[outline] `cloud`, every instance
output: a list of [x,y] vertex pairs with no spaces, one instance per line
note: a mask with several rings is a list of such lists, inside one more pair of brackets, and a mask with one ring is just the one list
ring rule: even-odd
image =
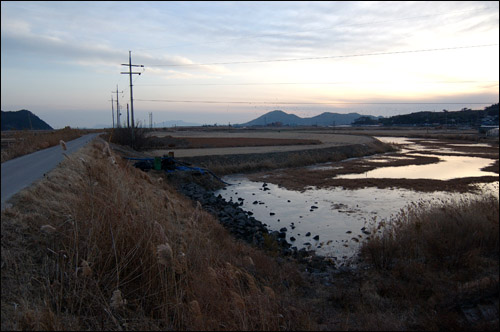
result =
[[[123,68],[122,63],[128,63],[128,52],[124,50],[118,50],[107,44],[84,42],[77,42],[53,36],[34,33],[29,23],[21,20],[12,20],[7,22],[2,21],[2,55],[8,55],[17,56],[21,54],[35,55],[39,61],[44,59],[53,62],[69,63],[89,67],[96,67],[109,66],[115,69],[119,67]],[[225,67],[213,65],[207,66],[194,65],[194,61],[182,56],[164,54],[160,56],[155,56],[142,52],[133,53],[133,62],[147,65],[167,64],[178,66],[190,65],[183,67],[179,67],[175,70],[148,69],[150,73],[168,76],[175,72],[175,77],[182,77],[184,72],[184,77],[196,77],[185,72],[195,70],[203,73],[220,74],[229,72]]]

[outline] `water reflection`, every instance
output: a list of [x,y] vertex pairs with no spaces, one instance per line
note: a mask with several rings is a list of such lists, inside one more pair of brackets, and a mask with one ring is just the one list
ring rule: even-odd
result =
[[[284,189],[272,184],[266,186],[271,190],[263,191],[262,182],[253,182],[242,176],[231,176],[224,179],[228,182],[236,184],[216,192],[228,200],[243,199],[243,209],[253,212],[253,216],[267,225],[270,230],[279,230],[286,226],[287,241],[299,249],[304,248],[316,250],[317,254],[334,257],[340,261],[351,257],[364,239],[368,236],[367,232],[369,224],[384,219],[388,219],[413,202],[424,201],[439,204],[463,198],[478,197],[481,193],[492,194],[498,198],[499,182],[477,185],[480,189],[480,194],[469,193],[465,194],[445,192],[424,193],[405,189],[388,189],[368,188],[353,190],[347,190],[337,187],[329,189],[310,188],[303,193]],[[385,178],[430,179],[446,180],[455,178],[491,175],[499,176],[495,173],[479,170],[495,161],[491,159],[463,156],[437,156],[442,160],[435,164],[392,167],[383,167],[361,174],[340,175],[339,178],[351,179],[369,177]],[[393,137],[378,137],[381,141],[402,144],[407,144],[400,154],[395,156],[383,156],[364,157],[370,161],[407,158],[404,153],[411,151],[413,156],[420,149],[428,149],[423,145],[414,143],[407,138]],[[308,167],[309,170],[336,169],[339,165],[321,164]],[[320,236],[318,240],[313,239],[316,235]]]
[[[456,156],[438,156],[440,160],[439,163],[423,165],[417,165],[390,167],[382,167],[360,174],[352,174],[340,175],[335,178],[344,179],[373,178],[392,178],[421,179],[449,180],[456,178],[469,177],[492,176],[498,176],[498,174],[491,172],[483,171],[480,169],[489,166],[496,160],[476,157]],[[411,154],[418,156],[432,156],[434,155],[416,154]]]

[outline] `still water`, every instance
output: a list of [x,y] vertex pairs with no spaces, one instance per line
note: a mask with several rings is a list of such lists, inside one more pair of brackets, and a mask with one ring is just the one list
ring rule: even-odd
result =
[[[226,199],[236,201],[240,198],[244,199],[242,209],[253,212],[255,218],[266,224],[270,230],[279,230],[286,226],[287,241],[299,249],[304,248],[315,250],[317,254],[332,257],[340,262],[354,255],[362,240],[368,236],[369,225],[381,220],[388,219],[413,202],[425,201],[429,204],[438,204],[463,198],[476,197],[480,195],[471,193],[464,194],[445,192],[426,193],[403,189],[388,189],[368,188],[353,190],[346,190],[342,188],[321,189],[309,188],[303,193],[282,188],[276,185],[250,181],[243,176],[228,176],[223,179],[233,184],[215,194],[220,194]],[[374,177],[442,179],[443,180],[462,177],[490,175],[499,176],[495,173],[480,171],[480,168],[490,165],[494,160],[483,158],[475,158],[464,156],[439,156],[441,162],[435,164],[394,167],[383,167],[361,174],[349,174],[341,177],[345,178]],[[498,197],[499,183],[477,184],[481,193],[490,193]],[[407,139],[394,137],[386,138],[379,137],[381,141],[402,144],[410,143]],[[413,153],[420,147],[417,143],[409,146]],[[313,167],[334,167],[318,165]],[[367,157],[375,159],[382,156]],[[403,154],[396,158],[404,158]]]

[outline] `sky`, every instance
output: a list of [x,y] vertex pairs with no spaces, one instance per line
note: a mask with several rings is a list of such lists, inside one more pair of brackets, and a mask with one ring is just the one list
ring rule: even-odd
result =
[[499,6],[497,1],[364,2],[352,1],[293,1],[261,2],[223,1],[85,2],[1,1],[1,109],[5,111],[30,110],[54,128],[68,126],[81,128],[112,125],[112,98],[116,102],[117,88],[122,123],[126,121],[126,108],[130,101],[130,84],[127,64],[131,50],[132,63],[143,67],[133,67],[133,71],[142,73],[132,75],[135,120],[148,127],[151,113],[153,123],[182,120],[189,123],[226,125],[246,122],[277,109],[303,117],[310,117],[326,112],[346,113],[355,112],[365,115],[390,116],[420,111],[455,111],[464,108],[481,109],[499,101]]

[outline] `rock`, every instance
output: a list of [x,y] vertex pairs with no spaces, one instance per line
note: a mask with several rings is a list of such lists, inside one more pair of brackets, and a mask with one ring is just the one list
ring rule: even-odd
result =
[[290,236],[290,241],[293,241],[291,242],[296,241],[296,238],[292,236],[291,238]]
[[305,235],[306,237],[307,235],[307,237],[311,235],[310,231],[309,233],[308,231]]
[[319,240],[319,235],[317,235],[312,238],[317,241]]
[[287,228],[285,227],[284,227],[280,229],[280,232],[287,232]]

